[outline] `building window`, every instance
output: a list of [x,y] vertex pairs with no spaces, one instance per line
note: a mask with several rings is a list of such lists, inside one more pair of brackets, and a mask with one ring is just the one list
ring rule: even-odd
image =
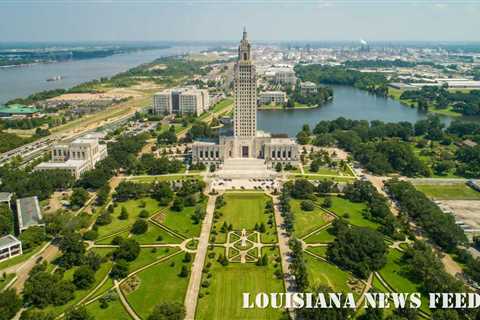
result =
[[216,158],[219,158],[219,151],[217,149],[216,154]]
[[203,158],[203,151],[201,149],[200,154],[200,158]]
[[272,151],[272,158],[275,158],[275,151]]
[[214,156],[214,152],[212,149],[210,152],[210,157],[213,158]]
[[288,156],[290,159],[292,155],[292,151],[290,149],[288,152]]
[[286,158],[286,151],[284,149],[283,154],[283,158]]
[[277,158],[280,158],[281,156],[281,152],[279,149],[277,152]]

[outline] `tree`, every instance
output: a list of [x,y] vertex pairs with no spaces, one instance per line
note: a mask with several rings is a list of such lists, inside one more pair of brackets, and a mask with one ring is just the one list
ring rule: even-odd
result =
[[184,199],[181,197],[179,197],[178,194],[174,201],[172,205],[171,209],[175,211],[180,212],[184,209]]
[[32,270],[30,276],[25,283],[23,294],[23,299],[24,303],[32,305],[36,307],[43,308],[51,304],[57,306],[62,305],[73,299],[74,297],[75,286],[71,282],[63,280],[61,274],[51,274],[42,270],[36,271]]
[[301,200],[300,206],[303,211],[313,211],[315,207],[313,201],[309,200],[303,200],[302,202]]
[[122,260],[117,260],[112,267],[112,268],[109,274],[112,279],[120,279],[124,278],[128,276],[129,268],[128,262],[127,261],[120,259]]
[[183,304],[178,302],[165,302],[155,307],[152,313],[148,318],[148,320],[183,320],[185,316],[185,308]]
[[146,233],[148,229],[148,223],[143,219],[140,219],[136,220],[131,229],[131,233],[135,234],[137,235]]
[[95,320],[94,316],[89,313],[84,306],[81,306],[76,308],[68,310],[65,314],[65,320]]
[[0,204],[0,237],[4,235],[10,234],[13,233],[14,227],[13,214],[11,210],[8,205],[4,204]]
[[331,208],[332,204],[332,199],[329,197],[325,197],[324,202],[323,200],[322,207],[325,208]]
[[305,145],[309,143],[310,141],[310,136],[307,132],[303,131],[301,131],[297,134],[296,139],[297,137],[297,142],[301,145]]
[[278,172],[281,172],[282,170],[282,165],[279,161],[275,166],[275,170]]
[[59,247],[63,254],[59,260],[60,264],[65,267],[68,268],[82,264],[85,253],[86,252],[84,244],[82,240],[82,236],[78,233],[73,232],[69,232],[60,240]]
[[70,202],[71,206],[79,208],[84,206],[84,205],[89,198],[89,194],[88,193],[85,189],[80,187],[81,188],[74,188],[72,194],[70,198]]
[[188,277],[189,273],[188,267],[186,265],[182,265],[181,272],[180,270],[179,277]]
[[140,252],[140,247],[137,241],[136,241],[132,239],[127,239],[122,241],[121,242],[118,248],[113,252],[113,256],[114,260],[125,260],[129,262],[135,260],[138,256]]
[[13,318],[20,309],[22,305],[21,299],[19,298],[14,289],[8,289],[0,293],[0,320],[8,320]]
[[327,256],[329,260],[338,265],[352,271],[356,275],[362,278],[367,278],[370,273],[383,267],[386,263],[387,248],[384,242],[382,234],[369,228],[365,228],[354,227],[336,233],[337,238],[335,242],[331,243],[328,247],[327,252]]
[[123,207],[122,205],[120,214],[118,218],[118,219],[123,220],[127,220],[129,216],[128,212],[124,206]]
[[90,288],[91,286],[95,281],[95,273],[89,266],[85,265],[81,266],[75,270],[73,277],[73,281],[72,281],[79,290]]
[[103,205],[107,202],[111,189],[109,184],[107,183],[99,189],[97,193],[96,203],[98,206],[102,206]]

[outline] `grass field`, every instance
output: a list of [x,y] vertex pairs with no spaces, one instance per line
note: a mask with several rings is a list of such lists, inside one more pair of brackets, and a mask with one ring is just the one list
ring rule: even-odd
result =
[[139,256],[135,260],[130,263],[129,268],[129,272],[132,272],[141,268],[155,261],[164,257],[172,254],[180,250],[176,248],[141,248]]
[[335,235],[331,232],[332,228],[330,227],[325,229],[324,229],[312,235],[305,239],[306,243],[329,243],[334,241],[335,239]]
[[104,309],[100,308],[100,303],[98,300],[88,305],[86,308],[89,313],[93,315],[96,320],[113,320],[111,319],[120,320],[130,320],[131,318],[123,307],[118,297],[117,299],[108,303],[108,307]]
[[184,298],[188,284],[189,277],[182,278],[178,276],[183,262],[184,254],[180,254],[145,270],[137,274],[140,284],[138,288],[126,296],[129,303],[140,316],[145,319],[150,315],[154,307],[159,304],[165,302],[178,302],[183,303]]
[[[117,206],[112,214],[112,222],[109,224],[98,228],[98,234],[99,238],[103,237],[116,232],[120,231],[124,229],[128,229],[136,220],[140,212],[144,209],[148,211],[150,215],[161,209],[157,201],[151,198],[143,198],[136,200],[130,200],[123,202],[117,202]],[[127,220],[123,220],[118,219],[122,207],[125,207],[129,215]],[[144,201],[146,205],[143,209],[141,206],[142,201]]]
[[354,279],[350,274],[344,271],[332,264],[322,261],[311,256],[307,254],[304,255],[306,261],[309,278],[310,286],[323,285],[328,286],[333,289],[334,292],[352,292],[352,288],[348,286],[349,281],[353,281]]
[[[167,243],[172,244],[181,243],[182,239],[173,236],[168,233],[159,227],[152,223],[148,223],[148,231],[144,234],[136,235],[132,234],[129,238],[134,239],[141,244],[146,244]],[[162,240],[158,240],[160,236]]]
[[268,223],[269,214],[265,214],[264,211],[266,203],[269,198],[263,193],[257,192],[228,192],[224,194],[226,205],[219,210],[223,214],[214,225],[218,233],[216,240],[217,243],[224,243],[226,240],[226,234],[220,232],[221,227],[224,222],[232,225],[234,230],[240,230],[244,229],[249,230],[254,230],[255,224],[265,223],[266,233],[262,234],[262,241],[267,243],[276,242],[277,239],[275,226],[269,227]]
[[[265,292],[285,292],[283,282],[275,277],[274,272],[274,255],[279,255],[277,250],[272,251],[268,250],[266,252],[269,257],[269,262],[267,266],[257,266],[252,263],[231,263],[225,267],[221,265],[212,258],[212,266],[210,270],[212,274],[209,287],[202,289],[204,296],[198,300],[196,319],[209,320],[219,319],[217,320],[229,319],[233,320],[262,319],[268,320],[281,319],[283,312],[279,309],[262,309],[258,308],[252,309],[242,309],[242,292],[249,292],[253,297],[256,293]],[[224,249],[217,248],[214,252],[221,253]]]
[[24,251],[23,254],[2,262],[0,264],[0,271],[3,269],[10,268],[8,267],[14,266],[23,262],[27,260],[32,256],[37,253],[41,250],[45,244],[46,243],[43,243],[38,246],[34,248],[27,251]]
[[3,274],[2,277],[0,279],[0,293],[4,288],[15,276],[15,274],[13,273],[11,274],[7,274],[4,279]]
[[[201,228],[201,224],[193,224],[191,217],[195,210],[195,206],[191,207],[186,207],[180,212],[174,211],[169,208],[165,212],[165,217],[163,223],[164,225],[182,235],[188,238],[192,237],[196,237],[199,235]],[[206,201],[201,204],[196,204],[199,205],[206,206]]]
[[223,109],[224,109],[233,104],[233,99],[229,98],[227,98],[220,101],[214,105],[210,112],[215,113],[223,111]]
[[301,202],[302,201],[293,199],[290,202],[292,212],[294,216],[294,222],[295,232],[300,238],[304,236],[318,228],[325,225],[328,221],[328,215],[324,211],[317,207],[312,211],[303,211],[300,206]]
[[327,247],[323,246],[321,247],[310,247],[307,249],[308,251],[313,253],[317,255],[322,257],[326,257],[326,255]]
[[[369,227],[375,229],[380,225],[367,219],[363,217],[363,212],[366,208],[366,203],[355,203],[348,200],[344,198],[334,196],[336,197],[331,197],[332,201],[332,206],[327,209],[333,212],[338,216],[345,218],[347,222],[353,225],[361,227]],[[323,203],[325,197],[319,197],[317,201],[319,205]],[[348,217],[344,216],[348,212]]]
[[480,192],[473,189],[467,185],[463,183],[459,183],[457,184],[437,184],[433,185],[423,184],[416,184],[415,188],[430,197],[437,200],[480,200]]

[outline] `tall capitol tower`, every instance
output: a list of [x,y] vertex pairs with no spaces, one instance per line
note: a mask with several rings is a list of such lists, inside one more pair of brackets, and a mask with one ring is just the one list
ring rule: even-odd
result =
[[234,136],[239,137],[255,137],[256,133],[256,113],[257,109],[256,84],[256,70],[251,58],[251,46],[247,38],[247,33],[244,27],[243,36],[238,49],[238,60],[235,65],[234,76]]

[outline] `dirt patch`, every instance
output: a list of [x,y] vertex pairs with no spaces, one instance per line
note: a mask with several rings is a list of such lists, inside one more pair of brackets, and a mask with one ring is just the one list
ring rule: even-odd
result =
[[122,291],[125,295],[127,295],[133,292],[139,288],[140,284],[141,283],[140,278],[135,275],[134,275],[122,283],[120,287]]
[[163,223],[165,220],[165,213],[163,212],[161,212],[157,214],[152,217],[152,220],[158,223],[163,224]]
[[47,205],[43,208],[45,214],[53,213],[61,209],[65,209],[63,203],[67,204],[67,201],[69,201],[72,191],[65,191],[61,192],[54,192],[50,198]]

